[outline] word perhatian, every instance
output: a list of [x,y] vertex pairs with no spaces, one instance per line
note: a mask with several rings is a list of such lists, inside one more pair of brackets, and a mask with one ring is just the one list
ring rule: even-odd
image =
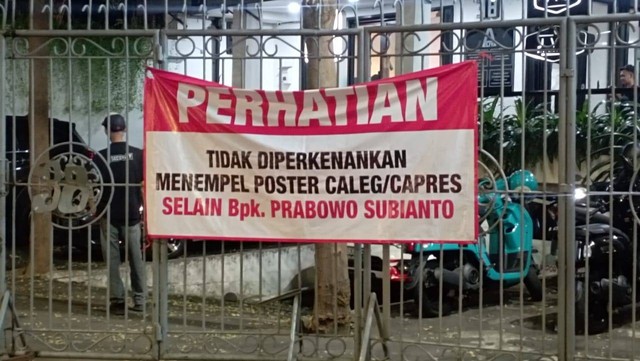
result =
[[270,127],[286,126],[291,127],[366,125],[371,124],[423,121],[434,121],[438,119],[438,78],[432,78],[407,80],[401,83],[384,83],[317,90],[288,92],[240,89],[218,86],[201,86],[179,82],[176,96],[180,123],[203,121],[189,112],[190,108],[202,107],[206,113],[206,124],[246,125]]

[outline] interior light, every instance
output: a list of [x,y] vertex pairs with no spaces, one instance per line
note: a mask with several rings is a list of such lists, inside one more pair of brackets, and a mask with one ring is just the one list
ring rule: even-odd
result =
[[569,2],[561,1],[563,2],[556,1],[552,3],[547,3],[545,10],[544,2],[534,1],[533,4],[534,8],[538,10],[543,12],[545,11],[551,14],[557,15],[579,5],[583,0],[574,0]]
[[292,2],[288,4],[288,11],[291,13],[299,13],[300,11],[300,4],[296,2]]

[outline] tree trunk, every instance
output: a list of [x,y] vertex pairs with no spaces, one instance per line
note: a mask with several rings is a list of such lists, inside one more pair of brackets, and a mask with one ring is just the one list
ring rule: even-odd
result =
[[[30,145],[32,166],[38,166],[34,163],[38,157],[47,150],[50,144],[49,135],[49,59],[38,59],[34,58],[31,62],[30,83],[31,88],[30,105],[31,111],[29,115],[30,129],[33,134]],[[47,273],[50,268],[51,243],[50,238],[52,233],[51,212],[38,213],[32,211],[33,229],[33,256],[31,260],[35,274]],[[33,29],[49,29],[48,14],[40,10],[50,1],[44,0],[34,0]],[[47,38],[31,38],[29,43],[31,51],[38,48],[46,42]],[[39,52],[42,53],[47,52],[46,47]],[[49,158],[47,157],[39,164],[41,165]],[[32,178],[30,182],[36,182]]]
[[[306,325],[309,330],[320,332],[330,332],[350,325],[351,321],[350,304],[350,284],[348,270],[347,247],[343,242],[338,244],[316,244],[315,249],[316,279],[316,302],[314,306],[314,317]],[[336,63],[330,49],[331,36],[320,36],[318,37],[306,37],[305,41],[308,57],[306,84],[306,89],[313,89],[337,86],[337,80]],[[303,29],[333,29],[337,5],[337,0],[303,0]]]

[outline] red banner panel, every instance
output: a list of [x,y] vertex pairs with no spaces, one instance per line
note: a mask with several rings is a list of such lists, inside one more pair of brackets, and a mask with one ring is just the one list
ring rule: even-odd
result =
[[477,235],[477,68],[475,62],[465,62],[348,87],[292,92],[239,89],[150,68],[145,83],[144,123],[145,131],[145,211],[148,233],[151,238],[173,237],[194,239],[317,242],[357,242],[392,243],[421,241],[473,242]]

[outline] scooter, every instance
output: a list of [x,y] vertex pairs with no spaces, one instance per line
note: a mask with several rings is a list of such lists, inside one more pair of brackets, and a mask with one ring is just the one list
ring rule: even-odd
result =
[[413,293],[415,303],[421,308],[423,317],[445,316],[453,312],[456,296],[463,296],[470,292],[478,292],[482,289],[493,289],[501,284],[506,288],[524,283],[532,300],[541,301],[543,293],[542,284],[538,276],[539,270],[533,259],[533,230],[532,221],[528,213],[521,203],[508,194],[508,188],[537,190],[538,184],[535,176],[529,171],[517,171],[508,178],[508,184],[502,180],[482,179],[479,183],[480,192],[478,198],[481,224],[489,225],[487,229],[474,244],[429,243],[423,244],[417,243],[409,244],[405,251],[412,254],[409,265],[410,281],[406,283],[407,290]]

